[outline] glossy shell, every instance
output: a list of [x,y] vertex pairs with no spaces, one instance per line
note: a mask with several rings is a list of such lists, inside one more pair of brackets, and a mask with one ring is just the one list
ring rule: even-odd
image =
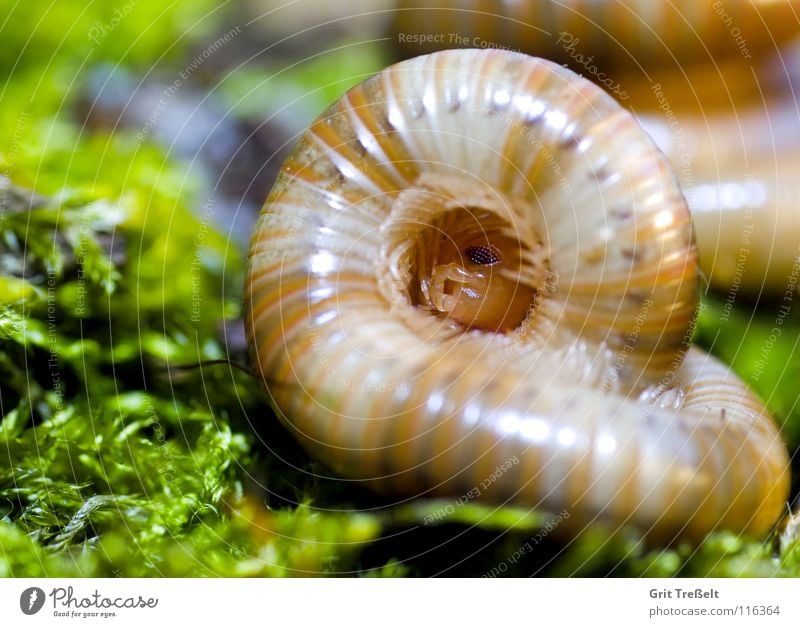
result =
[[[629,113],[596,86],[554,63],[502,51],[459,50],[437,53],[394,65],[347,93],[312,124],[286,163],[259,219],[252,242],[246,286],[247,331],[256,363],[278,414],[303,447],[337,473],[396,496],[463,495],[555,511],[569,510],[572,532],[595,522],[633,525],[657,540],[700,535],[718,527],[758,534],[766,532],[781,513],[788,490],[787,454],[765,409],[722,364],[687,346],[697,299],[697,264],[686,203],[668,163]],[[487,331],[481,313],[458,318],[444,296],[460,298],[469,291],[456,281],[436,296],[437,275],[476,276],[473,261],[491,266],[501,253],[506,262],[487,291],[492,304],[531,297],[525,320]],[[465,247],[465,259],[454,261],[448,244],[486,236],[486,245]]]

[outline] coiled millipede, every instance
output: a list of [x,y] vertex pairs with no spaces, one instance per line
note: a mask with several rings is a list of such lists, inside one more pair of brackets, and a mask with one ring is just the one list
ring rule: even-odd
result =
[[479,499],[556,511],[567,508],[573,532],[596,521],[636,527],[650,538],[694,537],[722,528],[754,534],[767,533],[781,513],[789,489],[788,455],[765,408],[722,364],[688,345],[697,299],[698,273],[688,210],[669,164],[630,114],[598,87],[557,64],[508,51],[443,51],[396,64],[349,91],[312,124],[286,162],[254,230],[245,289],[247,331],[254,358],[279,416],[303,447],[335,472],[393,495],[463,495],[493,477]]

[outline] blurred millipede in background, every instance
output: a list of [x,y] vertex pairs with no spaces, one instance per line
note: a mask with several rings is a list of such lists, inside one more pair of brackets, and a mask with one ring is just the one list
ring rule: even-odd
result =
[[671,167],[633,117],[597,86],[554,63],[509,52],[465,50],[438,53],[395,64],[347,93],[312,124],[287,161],[261,215],[252,240],[245,290],[246,326],[254,359],[280,417],[306,449],[337,473],[396,496],[462,495],[496,476],[479,498],[554,511],[568,509],[571,532],[595,522],[635,526],[654,540],[695,537],[716,529],[766,534],[783,510],[789,483],[787,454],[765,408],[722,364],[688,345],[697,301],[698,269],[688,210]]
[[411,54],[418,54],[422,45],[432,51],[442,44],[449,47],[503,47],[567,62],[572,56],[568,47],[574,43],[581,45],[579,50],[608,68],[652,68],[728,58],[771,51],[797,36],[797,21],[800,11],[796,3],[772,0],[730,0],[723,2],[688,0],[600,0],[398,0],[392,28],[395,32],[410,35],[443,35],[445,40],[399,38],[401,47],[406,41]]

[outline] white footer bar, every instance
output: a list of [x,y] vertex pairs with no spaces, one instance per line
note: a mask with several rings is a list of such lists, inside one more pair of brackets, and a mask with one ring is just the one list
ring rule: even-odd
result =
[[187,579],[179,580],[149,579],[0,579],[0,624],[27,626],[97,624],[112,626],[184,625],[188,622],[223,626],[296,624],[300,625],[408,627],[415,625],[538,625],[583,620],[590,624],[646,625],[797,625],[800,614],[800,581],[771,579],[523,579],[314,579],[254,580]]

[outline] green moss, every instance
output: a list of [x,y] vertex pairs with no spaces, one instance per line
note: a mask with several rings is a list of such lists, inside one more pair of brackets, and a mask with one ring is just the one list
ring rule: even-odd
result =
[[0,73],[7,74],[32,68],[40,69],[67,60],[73,63],[86,65],[98,60],[148,68],[155,61],[167,62],[178,58],[186,46],[212,31],[216,24],[222,8],[214,0],[171,0],[161,3],[133,0],[112,2],[28,2],[6,3],[0,14],[0,23],[6,24],[3,33],[4,48],[9,52],[0,56]]
[[322,54],[293,62],[280,64],[268,63],[261,67],[244,67],[225,77],[219,84],[220,93],[232,109],[240,115],[257,118],[274,117],[292,133],[300,132],[346,91],[382,69],[389,64],[389,56],[383,47],[374,42],[346,41],[330,48]]

